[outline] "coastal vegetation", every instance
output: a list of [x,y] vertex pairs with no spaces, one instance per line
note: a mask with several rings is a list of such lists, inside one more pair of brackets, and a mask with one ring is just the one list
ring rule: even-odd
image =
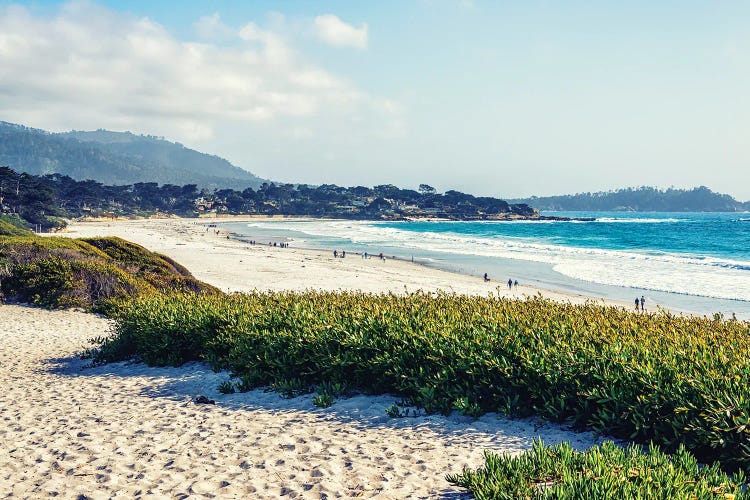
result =
[[447,476],[448,481],[468,489],[479,500],[547,499],[570,500],[585,498],[596,499],[615,499],[684,500],[698,499],[737,500],[750,498],[743,488],[745,477],[741,471],[731,477],[724,473],[717,464],[704,467],[682,446],[671,456],[652,446],[645,452],[640,446],[631,445],[623,449],[610,441],[583,452],[577,452],[567,442],[547,448],[539,441],[535,441],[531,450],[518,456],[502,456],[489,452],[485,452],[485,466],[475,471],[466,470],[461,474]]
[[[0,237],[0,297],[50,308],[81,307],[115,318],[115,334],[96,340],[95,362],[137,359],[153,365],[176,365],[200,359],[233,375],[216,389],[225,394],[267,386],[287,397],[314,392],[312,404],[324,408],[350,393],[391,393],[402,399],[386,412],[393,417],[406,417],[414,405],[428,412],[458,412],[475,418],[489,411],[515,417],[534,415],[653,447],[630,446],[624,450],[609,443],[579,454],[567,445],[545,447],[539,442],[526,454],[513,458],[486,453],[484,467],[448,477],[449,481],[466,488],[477,498],[579,498],[582,491],[594,498],[745,498],[741,488],[750,465],[750,389],[746,384],[750,371],[750,324],[733,320],[674,316],[664,312],[643,314],[595,304],[571,305],[535,298],[525,300],[445,294],[377,295],[353,292],[276,292],[227,295],[194,279],[186,269],[170,259],[118,238],[45,238],[23,233]],[[17,222],[3,218],[0,227],[18,229]]]
[[[136,357],[153,365],[176,365],[193,360],[204,360],[216,369],[230,369],[237,391],[268,385],[290,396],[318,389],[323,384],[335,384],[339,392],[392,393],[429,412],[461,412],[471,416],[493,411],[510,416],[536,416],[640,443],[653,443],[668,452],[676,452],[681,445],[703,463],[719,461],[726,470],[750,470],[750,324],[716,317],[677,317],[665,312],[640,314],[599,304],[571,305],[535,298],[524,300],[444,294],[374,295],[361,293],[308,291],[303,293],[277,292],[208,296],[189,294],[158,294],[137,297],[122,306],[117,317],[116,334],[101,343],[98,360],[109,361]],[[330,391],[318,391],[322,405],[334,400]]]
[[0,236],[17,236],[30,235],[33,233],[25,227],[27,223],[19,217],[12,216],[10,215],[0,214]]
[[[38,237],[30,234],[0,237],[0,299],[33,304],[49,308],[77,307],[110,314],[114,314],[121,302],[143,294],[179,291],[203,293],[219,293],[216,289],[195,279],[185,268],[165,256],[151,252],[140,246],[115,237],[78,239]],[[0,231],[7,224],[0,219]]]
[[242,191],[230,189],[213,190],[201,189],[195,184],[180,186],[169,184],[159,185],[153,182],[140,182],[130,185],[106,185],[93,181],[76,181],[70,177],[58,174],[39,176],[17,172],[8,167],[0,167],[0,212],[20,217],[30,227],[39,227],[43,230],[65,227],[66,218],[89,217],[124,217],[174,214],[194,217],[204,213],[224,214],[277,215],[364,219],[398,219],[408,217],[441,217],[457,219],[475,219],[525,217],[533,217],[538,214],[528,205],[511,204],[499,199],[488,197],[477,197],[456,191],[437,193],[431,186],[423,185],[419,191],[399,188],[392,185],[381,185],[370,188],[361,186],[348,188],[331,185],[316,186],[264,183],[256,189],[247,188]]
[[514,202],[530,204],[539,210],[576,211],[629,211],[652,212],[730,212],[750,210],[750,201],[740,202],[728,195],[717,193],[704,186],[700,186],[689,190],[672,188],[662,189],[651,187],[628,188],[605,192],[583,193],[556,196],[536,197],[514,200]]

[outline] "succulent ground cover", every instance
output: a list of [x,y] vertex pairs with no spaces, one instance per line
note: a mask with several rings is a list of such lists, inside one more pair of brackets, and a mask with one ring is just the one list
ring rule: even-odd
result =
[[[217,369],[229,369],[240,381],[234,385],[239,391],[269,385],[289,395],[316,390],[322,383],[369,393],[393,393],[430,412],[461,411],[472,416],[491,411],[514,416],[534,415],[642,443],[653,442],[667,452],[675,452],[681,445],[705,464],[718,460],[725,469],[750,469],[750,323],[714,318],[680,318],[667,313],[641,314],[596,304],[572,305],[535,298],[524,300],[444,294],[376,295],[352,292],[311,292],[278,292],[209,296],[185,294],[139,296],[123,306],[118,317],[116,335],[102,344],[99,359],[111,360],[137,356],[148,363],[178,365],[186,361],[204,359]],[[332,402],[324,391],[321,404]]]
[[499,456],[493,453],[485,452],[485,466],[475,471],[466,470],[461,474],[446,477],[449,482],[468,489],[479,500],[500,499],[611,499],[686,500],[699,499],[738,500],[750,498],[742,489],[745,478],[741,472],[730,477],[715,464],[709,467],[701,467],[693,456],[681,447],[672,455],[665,454],[655,447],[645,450],[634,444],[624,449],[608,442],[584,452],[575,451],[567,442],[548,448],[537,440],[531,450],[518,456]]

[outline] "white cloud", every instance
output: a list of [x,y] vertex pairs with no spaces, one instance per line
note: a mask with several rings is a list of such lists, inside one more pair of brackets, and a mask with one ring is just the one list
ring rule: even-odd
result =
[[[348,129],[350,116],[367,116],[370,129],[386,128],[396,115],[382,115],[382,98],[362,92],[349,82],[305,60],[282,35],[249,22],[240,29],[228,27],[217,14],[201,18],[194,26],[201,42],[179,40],[152,19],[133,17],[86,2],[73,2],[64,5],[51,17],[38,16],[26,8],[15,5],[0,8],[0,118],[52,130],[107,128],[162,135],[189,143],[208,141],[220,130],[235,129],[261,122],[275,121],[282,135],[281,125],[304,119],[302,126],[317,130],[315,123],[325,123],[329,129],[339,123],[342,131]],[[233,43],[210,43],[217,38],[231,37]]]
[[336,16],[331,14],[317,16],[314,21],[315,23],[315,32],[318,37],[327,43],[337,46],[346,46],[361,49],[366,49],[368,41],[368,27],[365,22],[358,28],[344,22]]
[[193,24],[195,30],[199,37],[210,40],[225,40],[233,37],[235,33],[233,29],[222,22],[219,13],[216,12],[210,15],[201,17],[198,21]]

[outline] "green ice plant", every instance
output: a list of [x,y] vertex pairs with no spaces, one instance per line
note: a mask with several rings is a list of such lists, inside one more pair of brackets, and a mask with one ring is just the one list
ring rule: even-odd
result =
[[220,393],[225,394],[231,394],[235,392],[235,386],[232,382],[231,380],[225,380],[218,385],[217,389]]
[[742,471],[730,476],[720,470],[719,465],[700,466],[695,458],[681,446],[671,455],[664,454],[656,446],[646,449],[633,445],[623,448],[608,441],[585,452],[576,451],[567,442],[546,448],[541,441],[535,441],[531,450],[516,456],[502,456],[485,451],[485,465],[477,470],[465,470],[461,473],[447,476],[449,482],[467,489],[479,500],[502,499],[561,499],[634,500],[692,500],[696,499],[741,500],[750,497],[741,487],[746,479]]
[[351,390],[373,394],[392,393],[429,412],[448,413],[455,410],[473,416],[492,411],[514,416],[532,415],[640,443],[650,443],[674,453],[681,445],[703,462],[720,461],[724,468],[750,470],[750,324],[716,317],[680,317],[665,312],[642,314],[594,303],[575,305],[550,301],[537,297],[526,300],[444,294],[415,293],[407,295],[309,291],[256,293],[215,296],[186,293],[145,295],[124,303],[118,315],[115,336],[104,341],[101,353],[112,359],[135,355],[149,364],[175,365],[192,360],[205,360],[216,369],[228,369],[241,380],[241,391],[268,385],[291,397],[325,384],[345,384]]

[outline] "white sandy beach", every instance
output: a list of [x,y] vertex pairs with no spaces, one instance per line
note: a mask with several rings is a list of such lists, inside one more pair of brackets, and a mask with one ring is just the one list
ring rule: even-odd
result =
[[[335,498],[358,497],[401,498],[463,498],[459,490],[448,485],[444,475],[481,466],[484,449],[513,453],[529,448],[535,436],[549,443],[567,440],[584,449],[598,441],[595,436],[532,420],[506,420],[492,414],[475,421],[458,415],[391,419],[384,414],[395,398],[358,396],[338,401],[329,409],[314,408],[310,396],[289,399],[259,390],[244,394],[220,395],[216,386],[228,377],[195,362],[179,368],[151,368],[141,364],[121,363],[92,368],[74,354],[90,346],[89,339],[106,334],[112,323],[107,319],[75,311],[48,311],[20,306],[0,305],[0,419],[0,497],[35,498],[57,495],[66,498],[156,497],[161,498]],[[388,291],[445,289],[463,293],[488,293],[496,288],[477,279],[390,260],[336,259],[320,252],[247,245],[208,233],[193,220],[153,220],[132,222],[75,224],[67,235],[72,237],[108,234],[120,236],[167,255],[187,266],[196,277],[226,290],[325,288]],[[192,400],[198,393],[216,400],[216,405],[197,405]],[[520,286],[517,295],[538,291]]]
[[[229,219],[157,219],[130,221],[73,223],[63,235],[71,237],[118,236],[170,257],[187,267],[195,277],[226,291],[275,290],[302,290],[310,288],[329,290],[359,290],[376,293],[414,291],[419,289],[432,292],[439,290],[458,293],[486,295],[490,293],[519,298],[541,294],[550,299],[580,303],[593,300],[587,296],[550,290],[522,284],[510,291],[503,280],[485,283],[482,278],[444,271],[404,261],[373,258],[365,260],[353,253],[344,259],[334,257],[330,252],[295,248],[294,243],[288,248],[269,247],[266,239],[265,244],[251,245],[227,238],[227,232],[218,224],[218,235],[213,227],[206,231],[205,224],[228,221],[237,222],[244,219]],[[607,303],[630,307],[630,305],[611,300],[600,299]]]

